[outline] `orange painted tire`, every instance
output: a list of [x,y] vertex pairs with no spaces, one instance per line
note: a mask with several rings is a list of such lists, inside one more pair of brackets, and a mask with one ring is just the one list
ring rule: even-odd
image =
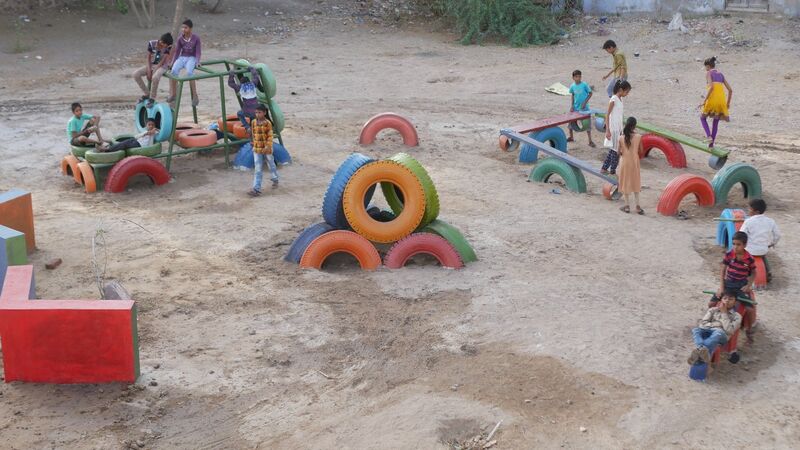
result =
[[83,185],[86,193],[92,193],[96,192],[96,182],[93,170],[91,166],[88,162],[84,161],[78,164],[78,166]]
[[699,206],[713,206],[715,202],[714,191],[709,181],[702,177],[696,175],[686,174],[682,174],[670,181],[665,188],[659,197],[657,211],[663,215],[670,216],[675,215],[682,199],[689,194],[694,194]]
[[499,138],[499,148],[504,151],[509,151],[510,145],[508,137],[502,134]]
[[80,170],[78,166],[80,162],[74,155],[70,154],[65,156],[62,160],[61,168],[64,175],[71,175],[76,183],[80,185],[83,183],[80,176]]
[[[387,243],[396,241],[411,234],[422,221],[425,210],[425,204],[426,200],[422,184],[415,174],[405,166],[393,160],[385,160],[366,164],[357,170],[350,179],[345,187],[342,204],[346,219],[354,231],[372,241],[382,243]],[[377,184],[387,182],[393,184],[403,200],[403,208],[393,221],[385,222],[380,222],[372,218],[368,213],[365,206],[365,200],[371,188]]]
[[359,139],[359,144],[366,145],[374,143],[376,137],[379,132],[385,129],[389,128],[397,130],[403,138],[404,144],[408,146],[418,146],[418,137],[416,129],[410,121],[404,117],[394,113],[387,112],[379,114],[369,119],[362,128]]
[[236,123],[240,123],[237,115],[228,115],[227,120],[223,123],[221,118],[217,120],[218,128],[221,132],[228,132],[230,133],[234,132],[234,127]]
[[442,267],[453,268],[462,268],[464,265],[459,255],[454,246],[441,236],[431,233],[415,233],[400,240],[392,246],[386,254],[384,260],[384,264],[387,268],[394,269],[398,269],[404,267],[408,259],[418,254],[427,254],[433,256],[438,260]]
[[321,269],[324,262],[331,254],[343,252],[349,254],[357,259],[362,269],[371,271],[377,269],[381,264],[381,259],[379,253],[372,243],[365,238],[351,231],[340,230],[336,230],[325,233],[312,241],[303,254],[300,261],[300,267]]
[[184,132],[179,141],[179,145],[184,148],[208,147],[217,143],[217,133],[213,130],[198,129]]
[[767,286],[768,282],[766,267],[764,260],[762,256],[754,256],[755,262],[755,274],[754,287],[759,288],[763,288]]
[[613,201],[617,200],[621,197],[621,193],[618,190],[618,185],[615,185],[608,182],[603,183],[602,191],[603,195],[607,200],[611,200]]
[[236,139],[247,139],[250,137],[247,130],[241,123],[236,123],[238,124],[233,125],[233,134]]
[[186,122],[184,123],[177,123],[175,131],[175,141],[179,141],[180,137],[186,132],[194,130],[201,129],[200,125],[190,122]]
[[671,167],[678,168],[686,168],[687,164],[685,152],[681,144],[658,135],[648,133],[642,136],[642,145],[644,153],[640,155],[640,159],[649,156],[650,150],[655,149],[660,150],[665,156]]

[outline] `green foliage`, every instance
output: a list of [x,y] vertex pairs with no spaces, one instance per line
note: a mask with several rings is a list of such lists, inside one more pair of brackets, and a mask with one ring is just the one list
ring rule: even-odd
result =
[[558,41],[563,32],[556,21],[553,14],[548,7],[535,4],[530,0],[439,0],[433,9],[441,14],[454,20],[457,30],[463,34],[462,44],[481,43],[485,37],[493,37],[504,38],[513,46],[518,47],[532,45],[550,44]]

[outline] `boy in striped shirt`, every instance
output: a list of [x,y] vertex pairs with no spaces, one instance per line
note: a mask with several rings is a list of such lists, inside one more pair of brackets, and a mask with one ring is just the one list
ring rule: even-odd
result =
[[[727,290],[733,292],[738,296],[740,293],[752,299],[752,287],[755,276],[755,259],[745,248],[749,239],[746,233],[739,231],[733,235],[733,249],[724,256],[721,265],[720,286],[716,294],[716,299],[721,299],[723,293]],[[755,312],[751,305],[745,303],[745,311],[743,315],[742,326],[746,331],[748,343],[753,343],[752,328]]]

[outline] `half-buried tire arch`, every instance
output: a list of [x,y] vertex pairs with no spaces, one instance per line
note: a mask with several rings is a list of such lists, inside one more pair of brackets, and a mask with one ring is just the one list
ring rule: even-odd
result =
[[657,149],[663,153],[671,167],[678,168],[686,168],[687,164],[685,152],[681,144],[658,135],[648,133],[642,136],[642,143],[644,154],[640,155],[640,158],[647,157],[652,149]]
[[467,263],[477,261],[477,257],[475,252],[461,232],[456,228],[448,223],[440,219],[436,219],[421,231],[434,233],[446,239],[458,252],[463,263]]
[[740,209],[724,209],[721,214],[717,226],[716,241],[718,245],[725,247],[727,252],[734,246],[732,241],[734,233],[740,229],[746,216],[745,210]]
[[737,163],[725,167],[718,171],[711,182],[715,195],[716,205],[721,205],[727,203],[729,191],[737,184],[741,184],[745,198],[760,198],[762,194],[762,186],[760,176],[757,170],[752,166],[745,163]]
[[303,230],[293,242],[287,254],[284,258],[285,261],[298,264],[309,245],[314,240],[325,233],[335,230],[332,226],[324,222],[320,222],[312,225]]
[[[533,139],[547,144],[556,149],[567,154],[567,137],[563,130],[559,127],[551,127],[531,133],[528,136]],[[539,150],[535,147],[524,143],[520,148],[519,163],[537,163]]]
[[381,259],[379,253],[372,243],[362,236],[351,231],[341,230],[335,230],[323,234],[312,241],[303,254],[300,261],[300,267],[320,269],[329,256],[336,253],[347,253],[356,258],[363,270],[376,270],[381,264]]
[[682,174],[670,181],[662,192],[658,199],[657,211],[663,215],[670,216],[677,214],[677,210],[683,198],[690,194],[694,195],[699,206],[714,206],[714,191],[710,183],[704,178],[696,175],[686,174]]
[[563,179],[567,189],[574,192],[583,193],[587,191],[585,178],[582,172],[578,169],[557,158],[549,157],[540,161],[532,171],[529,177],[530,181],[542,182],[544,183],[548,182],[552,175],[558,175]]
[[84,161],[78,164],[78,168],[80,173],[82,183],[84,187],[86,193],[92,193],[96,192],[96,182],[93,170],[91,166],[88,162]]
[[445,239],[437,234],[429,233],[415,233],[400,240],[391,247],[386,254],[384,260],[384,264],[387,268],[394,269],[402,268],[410,258],[418,254],[427,254],[432,256],[438,260],[441,266],[449,268],[460,268],[464,266],[460,256],[454,247]]
[[145,156],[133,156],[124,159],[113,166],[107,177],[104,190],[111,193],[118,193],[122,192],[126,189],[129,179],[136,175],[146,175],[156,185],[162,185],[168,183],[170,176],[166,169],[160,162]]
[[393,129],[397,131],[401,134],[405,145],[410,146],[418,146],[418,137],[416,129],[408,119],[398,114],[387,112],[374,116],[368,120],[362,128],[359,138],[359,144],[366,145],[374,143],[376,137],[379,132],[385,129]]

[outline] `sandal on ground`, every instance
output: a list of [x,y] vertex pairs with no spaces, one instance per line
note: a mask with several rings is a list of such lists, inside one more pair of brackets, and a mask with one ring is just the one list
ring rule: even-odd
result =
[[252,197],[257,197],[261,195],[261,193],[260,192],[253,189],[251,189],[251,190],[247,192],[247,196],[248,195]]
[[640,215],[644,215],[645,213],[645,212],[641,207],[637,206],[636,209],[637,214]]
[[625,213],[630,213],[630,209],[629,206],[626,205],[619,208],[620,210],[621,211]]
[[689,216],[687,212],[683,210],[682,210],[677,213],[676,218],[679,220],[688,220],[689,218]]

